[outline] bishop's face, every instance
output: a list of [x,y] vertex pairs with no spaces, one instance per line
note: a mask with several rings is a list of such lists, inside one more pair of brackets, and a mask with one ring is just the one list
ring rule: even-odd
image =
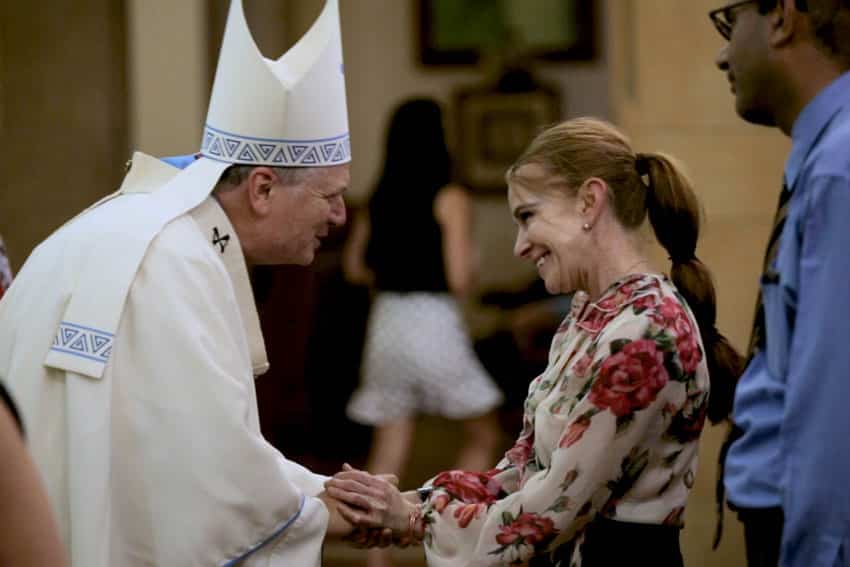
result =
[[279,178],[270,191],[269,215],[263,219],[262,234],[263,243],[262,252],[253,261],[258,264],[287,264],[308,265],[312,263],[323,238],[327,236],[331,228],[344,225],[346,220],[344,193],[350,184],[350,166],[346,164],[329,167],[317,167],[297,175],[294,183],[285,183]]

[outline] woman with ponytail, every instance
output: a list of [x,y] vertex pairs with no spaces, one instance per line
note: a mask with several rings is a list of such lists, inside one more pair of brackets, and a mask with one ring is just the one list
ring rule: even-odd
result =
[[[686,502],[696,474],[698,443],[706,416],[715,421],[728,415],[734,381],[739,372],[740,358],[716,328],[715,294],[709,270],[695,255],[699,231],[699,205],[689,182],[670,157],[655,153],[635,153],[626,137],[606,122],[586,117],[560,123],[540,134],[506,174],[509,206],[518,228],[514,254],[535,264],[550,294],[575,293],[571,309],[552,341],[548,368],[530,384],[521,436],[496,467],[488,472],[445,471],[428,483],[431,493],[419,508],[385,482],[371,479],[357,471],[342,472],[328,484],[329,493],[360,509],[342,507],[343,516],[362,525],[391,527],[398,535],[422,535],[429,564],[443,566],[530,564],[594,567],[625,564],[670,567],[683,565],[678,541]],[[670,256],[669,278],[652,267],[642,247],[640,229],[648,217],[657,239]]]

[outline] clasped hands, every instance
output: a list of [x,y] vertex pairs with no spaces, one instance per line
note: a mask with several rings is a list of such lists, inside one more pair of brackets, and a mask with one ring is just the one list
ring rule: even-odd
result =
[[359,547],[385,547],[391,544],[404,547],[421,541],[424,533],[424,526],[421,520],[419,498],[416,491],[402,493],[397,487],[398,479],[393,475],[373,475],[345,464],[342,471],[335,475],[325,483],[325,493],[332,499],[332,503],[342,518],[355,528],[344,539]]

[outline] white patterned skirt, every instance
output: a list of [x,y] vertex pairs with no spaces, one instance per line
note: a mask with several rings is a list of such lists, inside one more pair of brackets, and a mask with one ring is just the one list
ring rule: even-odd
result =
[[407,293],[379,292],[372,305],[365,344],[360,386],[354,393],[347,407],[348,417],[357,422],[370,425],[381,425],[420,413],[444,416],[451,419],[466,419],[483,415],[501,404],[503,396],[476,356],[456,300],[448,293],[419,292]]

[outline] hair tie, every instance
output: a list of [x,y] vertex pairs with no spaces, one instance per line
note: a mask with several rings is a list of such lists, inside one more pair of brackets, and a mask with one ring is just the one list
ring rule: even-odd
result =
[[673,265],[683,265],[693,261],[699,260],[698,259],[695,254],[691,253],[690,255],[675,256],[671,255],[667,257]]
[[637,172],[640,176],[649,175],[650,171],[649,158],[644,154],[636,154],[635,164],[635,168]]

